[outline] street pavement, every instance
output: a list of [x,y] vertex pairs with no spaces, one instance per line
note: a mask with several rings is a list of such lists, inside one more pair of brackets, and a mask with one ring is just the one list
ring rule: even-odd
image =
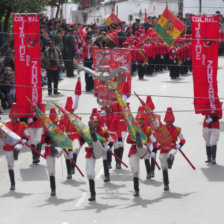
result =
[[[116,170],[114,160],[112,166],[110,183],[103,183],[103,166],[102,159],[96,160],[96,202],[88,202],[89,188],[87,178],[80,175],[77,171],[72,180],[67,180],[65,161],[63,156],[56,160],[56,197],[50,197],[50,185],[45,162],[42,158],[39,165],[33,165],[30,150],[25,148],[19,155],[19,160],[15,162],[16,192],[9,191],[10,186],[6,161],[3,150],[0,150],[0,224],[72,224],[76,223],[99,224],[129,224],[136,223],[171,224],[192,224],[196,223],[211,224],[219,224],[224,222],[224,193],[224,140],[223,135],[224,125],[222,120],[220,138],[218,144],[217,165],[205,165],[206,156],[205,149],[205,143],[202,136],[202,128],[203,116],[194,114],[192,75],[189,74],[181,77],[177,80],[171,80],[167,71],[146,78],[140,82],[136,76],[132,78],[132,90],[141,95],[151,95],[157,111],[164,118],[166,108],[170,106],[173,108],[177,126],[181,127],[186,143],[182,149],[196,167],[195,172],[179,152],[176,156],[173,167],[169,172],[170,186],[170,192],[163,192],[162,171],[156,170],[154,179],[147,180],[144,161],[140,162],[140,198],[134,198],[132,175],[130,169],[124,167],[120,170]],[[47,103],[48,109],[53,106],[49,100],[54,100],[64,107],[66,101],[66,97],[74,95],[74,90],[77,78],[65,78],[59,84],[61,95],[48,97],[46,88],[43,92],[43,98]],[[76,113],[82,115],[83,122],[87,124],[92,108],[97,106],[96,98],[91,93],[81,93],[79,107]],[[224,58],[220,57],[218,75],[219,97],[224,98]],[[78,157],[77,164],[85,175],[85,151],[83,146]],[[140,104],[133,94],[129,99],[131,110],[136,112]],[[130,148],[126,143],[123,161],[129,165],[127,155]],[[85,90],[84,76],[81,72],[82,90]],[[9,119],[6,115],[1,115],[2,121]]]

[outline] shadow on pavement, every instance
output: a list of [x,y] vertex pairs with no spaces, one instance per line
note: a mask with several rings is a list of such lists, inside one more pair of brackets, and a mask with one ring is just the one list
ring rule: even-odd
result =
[[112,182],[115,181],[132,181],[133,178],[132,177],[131,171],[126,169],[114,169],[113,171],[112,169],[112,173],[110,170],[110,178]]
[[202,172],[208,180],[208,181],[215,182],[223,182],[224,180],[224,166],[216,165],[211,164],[210,166],[209,164],[207,168],[201,168]]
[[75,200],[75,198],[67,199],[61,199],[56,197],[58,196],[52,197],[54,196],[50,197],[46,200],[46,203],[38,206],[36,207],[42,207],[50,205],[54,205],[56,206],[66,203],[70,202]]
[[159,187],[164,184],[163,183],[163,182],[158,181],[151,179],[147,179],[143,181],[140,181],[140,183],[144,183],[143,184],[152,186]]
[[62,182],[61,183],[65,185],[76,186],[78,186],[86,184],[86,182],[85,181],[81,181],[70,179],[72,180],[66,180]]
[[20,199],[24,197],[32,195],[31,193],[27,194],[28,193],[22,193],[14,191],[11,191],[1,196],[0,197],[1,198],[9,197],[13,197],[17,199]]
[[48,174],[47,176],[46,166],[40,165],[31,165],[30,168],[26,169],[20,169],[20,171],[21,177],[23,181],[33,181],[48,180]]

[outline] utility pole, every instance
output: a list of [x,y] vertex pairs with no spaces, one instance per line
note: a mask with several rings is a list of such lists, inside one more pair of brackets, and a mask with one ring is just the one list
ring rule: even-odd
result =
[[202,0],[199,0],[199,13],[202,13]]

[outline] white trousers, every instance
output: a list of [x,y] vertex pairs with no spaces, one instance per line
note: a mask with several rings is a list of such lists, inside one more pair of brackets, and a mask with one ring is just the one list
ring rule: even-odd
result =
[[[77,154],[77,156],[79,152],[81,147],[78,139],[74,139],[72,142],[73,150],[73,154]],[[63,152],[64,154],[65,159],[69,159],[68,156],[65,152]]]
[[140,168],[139,163],[140,158],[139,157],[137,153],[135,154],[130,155],[129,160],[129,162],[133,176],[134,177],[139,177]]
[[49,176],[55,176],[55,157],[50,156],[46,156],[46,160],[48,172]]
[[168,157],[172,154],[174,157],[177,151],[176,149],[172,149],[167,153],[160,153],[159,158],[161,165],[162,170],[166,170],[168,169],[168,165],[167,161]]
[[87,178],[90,179],[95,179],[95,161],[96,161],[91,155],[91,158],[86,158],[86,170]]
[[124,147],[124,143],[126,138],[127,132],[122,131],[121,133],[122,135],[122,145],[120,145],[118,144],[118,140],[117,138],[113,145],[114,149],[118,149],[120,147]]
[[220,130],[219,129],[209,128],[205,127],[204,129],[203,127],[203,136],[206,143],[206,146],[210,146],[217,145],[217,143],[219,139],[219,134]]
[[14,168],[14,160],[13,151],[5,151],[5,154],[7,162],[8,168],[9,170],[13,170]]

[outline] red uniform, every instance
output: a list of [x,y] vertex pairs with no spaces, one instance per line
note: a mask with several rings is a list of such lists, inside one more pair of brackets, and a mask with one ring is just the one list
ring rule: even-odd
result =
[[[181,128],[174,126],[168,127],[166,124],[165,128],[166,127],[169,132],[169,133],[172,138],[172,149],[176,149],[176,145],[178,140],[178,137],[181,133]],[[162,147],[160,152],[161,154],[165,153],[167,153],[170,151],[164,150]],[[183,146],[185,143],[185,139],[180,139],[180,142]]]
[[[203,128],[208,127],[206,128],[210,128],[219,129],[220,127],[219,119],[223,118],[222,117],[222,110],[217,110],[216,112],[210,115],[206,115],[203,123]],[[214,121],[208,124],[207,125],[206,121],[210,116]]]
[[[28,140],[30,137],[25,131],[27,128],[26,124],[23,122],[19,122],[15,123],[15,124],[10,121],[8,122],[6,122],[5,126],[11,130],[22,138],[26,138]],[[9,145],[5,144],[3,148],[5,152],[6,151],[13,151],[14,146]]]

